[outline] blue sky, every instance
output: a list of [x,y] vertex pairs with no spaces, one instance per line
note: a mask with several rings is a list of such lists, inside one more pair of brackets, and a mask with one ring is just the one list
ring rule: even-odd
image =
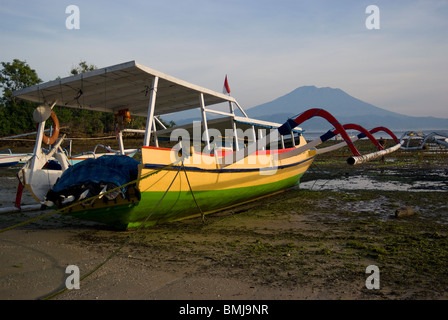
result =
[[[83,60],[98,67],[102,67],[132,60],[171,75],[220,92],[227,73],[233,97],[246,109],[274,99],[304,85],[339,88],[362,100],[391,111],[414,116],[431,116],[448,118],[448,0],[399,0],[391,1],[337,0],[294,1],[290,0],[267,1],[263,0],[171,0],[155,1],[131,0],[118,2],[96,1],[2,0],[0,7],[0,61],[8,62],[16,58],[26,61],[44,81],[69,75],[70,69]],[[380,10],[380,30],[368,30],[364,24],[368,16],[365,12],[368,5],[376,5]],[[65,23],[69,15],[65,12],[68,5],[77,5],[80,11],[80,30],[67,30]]]

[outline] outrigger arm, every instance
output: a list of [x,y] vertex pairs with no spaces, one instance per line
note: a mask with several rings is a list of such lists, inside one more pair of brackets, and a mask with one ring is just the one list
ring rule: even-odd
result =
[[[370,160],[375,159],[395,151],[399,149],[403,143],[399,141],[391,131],[384,127],[378,127],[369,131],[359,125],[351,124],[341,125],[331,114],[324,110],[315,108],[307,110],[295,119],[290,119],[277,129],[264,137],[244,148],[226,156],[223,161],[220,167],[225,167],[230,165],[247,157],[251,154],[265,147],[268,142],[271,143],[278,141],[278,136],[288,135],[294,128],[310,118],[317,116],[323,117],[335,127],[335,130],[331,130],[314,140],[299,148],[295,148],[290,151],[278,154],[278,160],[290,157],[302,153],[315,147],[339,134],[340,134],[345,141],[330,147],[317,149],[317,154],[320,154],[335,150],[348,145],[354,156],[347,158],[347,163],[352,165],[362,163]],[[365,155],[361,155],[352,142],[367,136],[377,147],[379,151]],[[372,135],[379,131],[384,131],[388,133],[397,144],[392,147],[385,150]],[[362,132],[353,138],[348,136],[346,130],[353,129]]]
[[[55,101],[51,106],[40,106],[34,111],[33,118],[38,124],[35,147],[31,157],[17,174],[19,180],[22,185],[30,189],[33,196],[37,199],[41,201],[48,190],[55,181],[60,175],[64,171],[69,167],[69,163],[67,157],[64,152],[57,152],[66,136],[60,137],[52,147],[51,152],[46,153],[42,150],[42,146],[45,124],[46,120],[48,119],[52,109],[56,103]],[[55,158],[60,164],[62,170],[41,170],[48,162],[51,158]]]
[[292,130],[303,122],[315,116],[323,117],[337,128],[333,131],[329,131],[323,135],[301,147],[292,150],[278,155],[278,160],[302,153],[315,147],[318,145],[330,139],[339,133],[344,138],[345,142],[350,148],[354,155],[360,156],[360,154],[354,145],[344,129],[332,115],[323,109],[309,109],[300,115],[295,119],[290,119],[277,129],[272,132],[268,135],[251,144],[247,147],[226,156],[221,167],[224,167],[243,159],[266,146],[266,144],[269,140],[269,143],[278,141],[278,137],[289,134]]
[[33,114],[33,118],[38,124],[35,147],[34,146],[33,155],[29,162],[30,162],[30,166],[31,172],[35,171],[42,168],[48,161],[53,156],[60,158],[60,162],[63,170],[68,169],[68,161],[64,161],[63,157],[59,157],[58,154],[54,155],[58,149],[63,141],[65,137],[59,138],[56,143],[48,154],[46,154],[42,151],[42,147],[43,137],[45,129],[45,124],[48,119],[53,108],[57,104],[54,101],[51,106],[45,106],[43,105],[36,108]]

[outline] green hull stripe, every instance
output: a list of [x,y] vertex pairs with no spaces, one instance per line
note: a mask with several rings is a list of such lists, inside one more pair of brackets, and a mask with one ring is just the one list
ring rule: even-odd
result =
[[[161,191],[153,192],[142,192],[140,202],[134,204],[111,207],[100,209],[91,209],[83,211],[70,213],[73,217],[105,223],[123,229],[137,227],[143,223],[147,226],[182,219],[199,214],[200,212],[194,201],[193,197],[190,191],[168,191],[156,210],[153,210],[165,193]],[[200,191],[193,192],[199,206],[204,213],[223,208],[276,192],[292,186],[298,183],[302,174],[276,182],[258,186],[244,187],[220,190]]]

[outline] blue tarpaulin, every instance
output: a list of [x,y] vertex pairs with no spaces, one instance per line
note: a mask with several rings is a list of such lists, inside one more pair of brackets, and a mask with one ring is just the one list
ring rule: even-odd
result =
[[68,188],[78,186],[89,183],[111,183],[117,186],[121,186],[138,178],[138,161],[128,156],[122,155],[106,155],[95,159],[87,159],[71,167],[64,172],[52,189],[56,193],[61,192]]

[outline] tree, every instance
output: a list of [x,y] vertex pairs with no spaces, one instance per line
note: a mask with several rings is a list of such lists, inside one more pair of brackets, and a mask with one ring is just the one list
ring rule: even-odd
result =
[[78,65],[77,67],[72,68],[71,72],[69,72],[73,75],[75,75],[83,73],[88,71],[92,71],[97,69],[98,68],[94,65],[88,65],[86,61],[81,61]]
[[20,61],[19,59],[14,59],[12,63],[0,62],[3,68],[0,72],[0,86],[3,91],[2,103],[6,103],[10,100],[14,99],[12,96],[12,92],[16,90],[22,89],[29,86],[37,84],[43,82],[38,76],[35,70],[30,68],[28,64],[24,61]]
[[1,62],[2,68],[0,71],[0,87],[3,91],[3,95],[0,99],[0,115],[1,119],[0,124],[0,135],[16,134],[35,129],[35,124],[32,115],[37,104],[16,99],[13,97],[12,92],[42,82],[33,68],[32,70],[27,63],[18,59],[14,59],[12,63],[6,62]]

